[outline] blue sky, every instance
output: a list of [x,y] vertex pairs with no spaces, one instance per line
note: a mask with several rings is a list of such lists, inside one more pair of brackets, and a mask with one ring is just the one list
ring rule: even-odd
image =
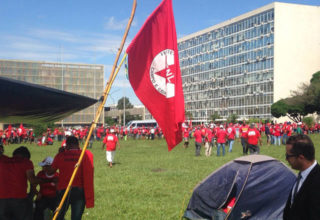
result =
[[[105,80],[108,79],[127,21],[130,15],[132,4],[132,0],[118,0],[114,1],[106,0],[56,0],[52,1],[28,0],[2,0],[0,6],[0,59],[12,59],[58,61],[78,63],[101,64],[105,65]],[[224,21],[273,2],[269,0],[172,0],[178,38],[203,29]],[[162,0],[137,0],[138,4],[133,24],[128,37],[126,45],[128,45],[139,30],[146,19]],[[124,74],[124,68],[122,68],[118,75],[108,98],[107,104],[117,103],[117,100],[123,96],[128,96],[132,104],[140,104]],[[320,0],[288,0],[282,2],[315,5],[320,6]]]

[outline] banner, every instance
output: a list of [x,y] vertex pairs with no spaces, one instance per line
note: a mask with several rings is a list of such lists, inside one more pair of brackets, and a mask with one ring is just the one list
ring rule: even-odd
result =
[[178,54],[177,45],[177,39],[171,0],[163,0],[161,3],[149,17],[144,24],[127,49],[128,59],[128,74],[131,85],[137,96],[149,111],[158,123],[162,130],[168,145],[169,151],[182,141],[182,124],[185,118],[184,111],[184,100]]

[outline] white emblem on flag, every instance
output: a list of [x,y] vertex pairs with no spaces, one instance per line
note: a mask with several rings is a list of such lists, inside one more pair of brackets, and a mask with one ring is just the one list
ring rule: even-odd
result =
[[172,70],[175,64],[174,61],[174,51],[170,49],[166,49],[157,54],[154,58],[151,64],[150,69],[150,79],[152,83],[156,90],[167,98],[171,98],[175,96],[175,74]]

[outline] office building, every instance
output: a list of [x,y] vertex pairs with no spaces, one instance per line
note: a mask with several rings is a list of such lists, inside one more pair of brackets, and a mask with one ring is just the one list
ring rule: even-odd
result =
[[271,105],[279,99],[289,97],[291,90],[295,90],[302,82],[309,82],[313,73],[320,71],[320,6],[315,6],[292,4],[275,2],[270,4],[182,38],[178,40],[178,47],[186,110],[192,114],[194,121],[207,121],[215,112],[225,119],[232,114],[238,115],[240,119],[256,118],[267,119],[272,119],[271,110]]
[[[89,97],[97,99],[102,95],[104,88],[104,66],[95,64],[77,64],[54,62],[36,61],[14,60],[0,60],[0,76],[6,77],[18,80],[41,85]],[[66,126],[79,125],[89,125],[93,121],[98,104],[92,106],[71,115],[58,123]],[[104,113],[103,111],[99,119],[99,123],[103,123]]]

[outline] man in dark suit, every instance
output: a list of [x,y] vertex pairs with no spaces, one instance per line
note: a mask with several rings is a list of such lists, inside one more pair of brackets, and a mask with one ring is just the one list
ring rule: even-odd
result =
[[299,134],[289,138],[286,143],[286,160],[288,161],[292,168],[300,171],[298,175],[296,183],[294,185],[290,194],[284,210],[283,217],[284,220],[307,220],[320,219],[320,167],[315,158],[315,149],[313,143],[307,135]]

